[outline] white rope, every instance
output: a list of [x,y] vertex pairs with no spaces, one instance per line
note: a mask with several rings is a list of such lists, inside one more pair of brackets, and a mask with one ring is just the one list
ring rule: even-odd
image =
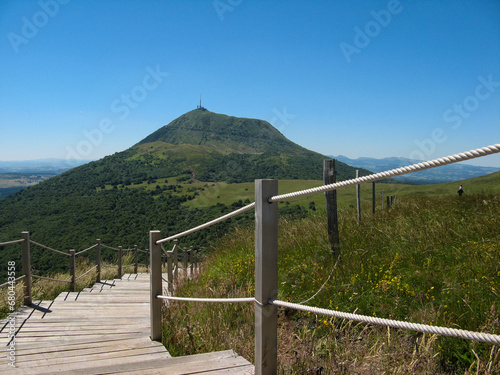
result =
[[66,253],[62,251],[54,249],[36,242],[32,240],[30,240],[30,243],[35,244],[33,245],[39,246],[46,249],[66,256],[72,256],[68,253]]
[[20,243],[26,240],[24,239],[18,239],[20,240],[16,240],[0,243],[0,246],[3,246],[11,244]]
[[274,196],[268,199],[269,203],[307,195],[323,192],[330,191],[349,186],[357,185],[361,183],[370,182],[428,169],[453,163],[459,162],[500,152],[500,144],[496,144],[481,148],[480,148],[449,156],[415,164],[408,166],[357,178],[340,182],[285,194]]
[[157,298],[159,299],[163,299],[179,301],[194,302],[198,302],[219,303],[244,303],[255,302],[255,298],[251,297],[252,298],[195,298],[177,297],[158,295]]
[[340,259],[340,255],[338,256],[333,268],[330,273],[327,279],[322,285],[318,291],[309,298],[299,303],[301,305],[310,301],[316,297],[323,289],[326,285],[330,279],[334,272]]
[[47,280],[59,282],[71,283],[73,281],[69,280],[63,280],[57,279],[46,277],[35,275],[31,275],[32,278],[37,278]]
[[86,249],[80,251],[76,253],[75,252],[75,256],[81,254],[94,248],[97,247],[97,244],[94,245]]
[[331,310],[308,306],[276,300],[271,300],[270,303],[275,305],[298,310],[307,311],[312,313],[331,316],[339,318],[380,325],[422,332],[466,339],[500,345],[500,336],[498,335],[468,331],[464,330],[413,323],[373,317]]
[[119,251],[119,248],[115,248],[102,244],[100,246],[111,250],[118,251]]
[[90,269],[83,274],[79,276],[76,279],[75,277],[75,281],[76,281],[83,277],[92,271],[97,268],[97,265],[96,265]]
[[211,221],[205,223],[199,226],[192,228],[188,230],[166,238],[157,241],[156,243],[159,244],[175,239],[182,237],[213,225],[240,214],[254,208],[255,204],[256,203],[252,203],[248,205],[241,208]]
[[19,277],[14,279],[13,281],[9,281],[0,285],[0,288],[7,285],[11,285],[15,282],[25,277],[27,275],[23,275]]

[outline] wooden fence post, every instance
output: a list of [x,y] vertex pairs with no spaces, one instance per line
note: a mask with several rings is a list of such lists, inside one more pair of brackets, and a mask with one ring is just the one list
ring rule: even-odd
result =
[[188,257],[188,249],[186,248],[185,248],[181,250],[183,250],[183,264],[184,274],[187,275],[187,271]]
[[[361,221],[361,212],[360,193],[360,184],[357,184],[356,187],[357,206],[358,223],[362,222]],[[356,178],[360,177],[359,176],[359,170],[356,170]]]
[[70,275],[71,279],[70,284],[70,290],[71,292],[75,292],[75,284],[76,278],[75,271],[76,273],[75,251],[76,250],[72,249],[70,251],[69,249],[70,259]]
[[173,277],[172,260],[173,252],[167,252],[167,274],[168,286],[168,290],[171,294],[173,291],[173,281],[174,283]]
[[177,279],[178,275],[178,239],[175,239],[174,241],[173,254],[173,258],[174,264],[173,262],[174,270],[174,279]]
[[101,241],[100,239],[96,239],[97,244],[96,251],[96,263],[97,267],[96,269],[97,273],[96,278],[96,282],[99,283],[101,282]]
[[375,214],[376,206],[376,189],[375,182],[372,182],[372,214]]
[[193,246],[190,246],[189,253],[190,270],[190,274],[192,278],[193,276],[193,257],[194,251]]
[[277,298],[278,281],[277,277],[278,265],[278,203],[268,203],[268,198],[278,194],[278,180],[255,180],[255,187],[255,301],[255,375],[277,374],[277,309],[275,305],[270,304],[268,300]]
[[21,234],[21,238],[25,240],[22,243],[22,272],[24,276],[24,305],[29,306],[32,304],[32,278],[31,274],[30,251],[30,235],[28,231],[22,231]]
[[138,246],[136,245],[134,245],[134,273],[137,274],[138,272]]
[[384,211],[384,192],[382,189],[381,196],[381,210],[383,214]]
[[[336,255],[340,254],[340,245],[338,223],[337,196],[337,192],[334,190],[325,192],[326,206],[327,224],[328,236],[331,247],[332,254]],[[336,178],[335,159],[325,159],[323,166],[323,177],[325,185],[336,183]]]
[[150,314],[151,336],[151,340],[161,342],[162,338],[161,315],[161,305],[162,307],[161,299],[159,299],[155,296],[162,295],[162,261],[161,257],[162,253],[161,248],[161,244],[157,244],[157,241],[161,239],[161,232],[156,230],[154,231],[150,231],[150,286]]
[[121,279],[122,277],[122,246],[119,246],[118,249],[118,279]]

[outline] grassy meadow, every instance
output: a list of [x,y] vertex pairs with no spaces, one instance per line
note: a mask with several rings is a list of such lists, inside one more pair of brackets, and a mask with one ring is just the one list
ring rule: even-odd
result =
[[[175,193],[180,196],[186,194],[193,194],[194,198],[183,203],[191,208],[204,208],[218,203],[229,205],[238,200],[250,202],[254,202],[254,182],[237,183],[215,182],[194,182],[186,175],[185,180],[177,178],[159,179],[154,183],[145,183],[125,186],[132,189],[141,188],[152,191],[158,187],[177,185]],[[418,196],[451,197],[456,195],[459,185],[463,184],[466,193],[500,193],[500,172],[459,182],[436,184],[412,184],[376,182],[376,209],[381,211],[381,202],[382,192],[384,192],[384,197],[391,196],[405,197]],[[279,180],[279,194],[320,186],[324,183],[319,180]],[[340,189],[337,193],[339,209],[347,209],[356,207],[356,191],[354,187]],[[291,202],[305,207],[309,207],[310,202],[314,202],[316,209],[325,209],[325,200],[323,194],[315,194],[310,196],[303,197]],[[361,184],[361,200],[366,210],[371,212],[372,196],[372,183],[367,184]],[[112,185],[107,185],[106,189],[112,189]]]
[[[308,299],[321,290],[307,305],[367,315],[496,334],[500,332],[499,296],[500,288],[500,194],[468,192],[460,199],[456,196],[455,185],[443,186],[445,196],[406,196],[401,193],[397,205],[385,212],[372,215],[370,207],[366,207],[360,225],[353,210],[340,211],[341,256],[332,255],[327,237],[325,213],[320,209],[301,220],[281,219],[279,229],[279,299],[298,303]],[[492,374],[500,372],[500,354],[497,346],[353,322],[306,313],[279,309],[279,374],[323,373],[356,374],[389,373],[450,374],[477,373]],[[164,343],[173,356],[232,348],[252,362],[254,348],[253,333],[254,318],[252,305],[203,304],[171,302],[165,311]],[[215,297],[248,297],[254,294],[254,229],[251,225],[245,228],[240,227],[214,244],[214,251],[204,264],[204,272],[193,281],[186,282],[176,293],[180,296]],[[404,188],[394,184],[395,190]]]

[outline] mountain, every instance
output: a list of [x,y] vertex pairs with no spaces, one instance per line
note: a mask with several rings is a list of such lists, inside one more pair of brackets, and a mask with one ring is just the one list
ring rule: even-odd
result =
[[[481,176],[499,171],[499,168],[475,166],[458,162],[457,164],[448,165],[433,169],[426,170],[406,175],[395,177],[396,180],[412,183],[416,183],[433,184],[438,183],[453,182]],[[409,165],[422,162],[422,160],[417,160],[398,157],[391,157],[379,159],[373,158],[363,157],[355,159],[351,159],[345,156],[340,155],[331,157],[335,159],[353,166],[367,169],[376,173]]]
[[[35,241],[60,250],[87,248],[97,238],[110,245],[132,246],[136,244],[141,248],[148,248],[148,230],[161,229],[165,235],[184,230],[242,206],[241,200],[229,206],[214,202],[212,206],[201,209],[193,209],[184,204],[205,189],[218,189],[214,182],[245,182],[260,178],[295,179],[322,179],[322,167],[324,156],[304,148],[288,140],[270,124],[262,120],[233,117],[198,109],[181,116],[128,149],[72,169],[0,200],[0,242],[19,238],[21,230],[29,230]],[[184,241],[194,245],[200,245],[226,232],[228,227],[241,220],[252,218],[250,213],[218,225],[207,231],[195,233]],[[45,271],[66,267],[65,262],[52,253],[36,248],[37,257],[33,257],[33,268]],[[19,249],[14,246],[0,247],[0,264],[20,259]],[[339,162],[337,180],[353,178],[355,169]],[[206,182],[203,188],[193,187],[192,182]]]
[[[168,164],[171,168],[176,167],[176,173],[183,172],[190,173],[193,180],[208,181],[244,182],[252,181],[259,178],[298,179],[322,179],[322,166],[325,156],[306,149],[290,141],[266,121],[255,119],[241,118],[214,113],[204,109],[197,109],[186,113],[142,140],[131,149],[135,152],[132,160],[147,160],[156,165]],[[339,180],[355,177],[355,170],[340,162],[337,167]]]

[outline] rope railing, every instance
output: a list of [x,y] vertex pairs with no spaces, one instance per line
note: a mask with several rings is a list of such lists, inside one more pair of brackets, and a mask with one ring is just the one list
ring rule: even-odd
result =
[[161,299],[177,301],[193,302],[216,303],[246,303],[255,302],[255,297],[243,298],[205,298],[177,297],[161,295],[157,295],[156,298]]
[[70,283],[73,281],[71,280],[63,280],[51,278],[37,275],[31,275],[32,278],[35,278],[47,280],[61,282]]
[[256,203],[252,203],[248,205],[236,210],[232,212],[198,226],[177,234],[160,240],[156,243],[159,244],[166,242],[183,237],[190,234],[209,227],[233,217],[250,210],[254,208],[255,204]]
[[20,243],[26,241],[23,239],[18,239],[20,240],[16,240],[0,243],[0,246],[3,246],[13,244]]
[[121,250],[119,248],[115,248],[102,244],[99,246],[112,250],[117,251]]
[[269,303],[277,306],[334,317],[344,319],[380,325],[426,333],[435,334],[465,339],[499,345],[500,343],[500,336],[495,334],[481,333],[458,329],[420,324],[381,318],[356,314],[348,313],[332,310],[314,307],[293,303],[277,300],[270,300]]
[[68,253],[66,253],[62,251],[54,249],[36,242],[32,240],[30,240],[30,243],[35,245],[46,249],[52,251],[69,257],[71,255]]
[[83,274],[75,278],[75,282],[76,281],[83,277],[98,267],[97,266],[96,264],[95,266],[91,268]]
[[9,281],[5,283],[1,284],[0,283],[0,288],[7,285],[12,284],[14,282],[19,281],[19,280],[24,278],[27,275],[23,275],[21,276],[16,278],[12,281]]
[[75,253],[75,257],[77,255],[79,255],[92,249],[97,247],[98,245],[99,244],[95,244],[88,248]]
[[459,162],[493,154],[500,152],[500,144],[496,144],[485,147],[476,149],[453,155],[407,166],[352,179],[332,184],[319,186],[317,187],[270,197],[268,199],[269,203],[329,191],[336,190],[342,188],[368,182],[372,182],[432,168]]

